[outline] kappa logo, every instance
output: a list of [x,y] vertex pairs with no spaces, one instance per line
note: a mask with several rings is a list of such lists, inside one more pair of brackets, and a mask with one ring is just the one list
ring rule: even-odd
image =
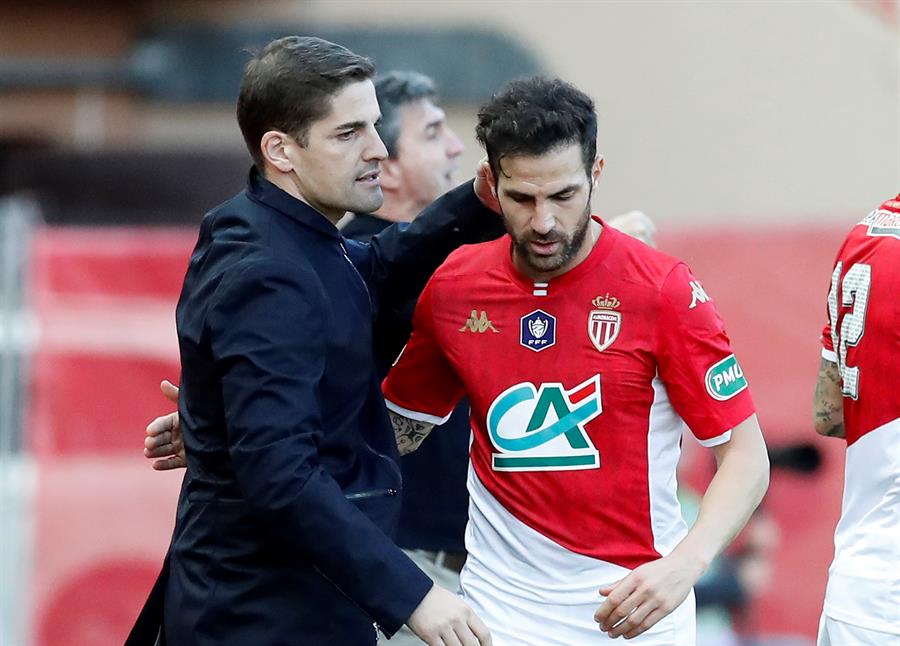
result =
[[534,351],[539,352],[554,345],[556,340],[556,318],[542,310],[536,310],[522,317],[520,324],[521,329],[520,344]]
[[486,311],[482,310],[480,316],[477,310],[473,309],[467,321],[458,331],[463,332],[469,331],[475,333],[484,333],[489,330],[495,333],[499,333],[487,316]]
[[694,280],[689,283],[692,289],[691,297],[692,297],[691,303],[688,309],[694,309],[699,304],[707,303],[710,299],[699,281]]
[[600,309],[592,310],[589,315],[588,326],[588,334],[596,349],[601,352],[610,346],[617,339],[621,326],[621,313],[615,310],[620,306],[620,300],[607,294],[602,297],[598,296],[592,300],[593,306]]
[[724,401],[733,397],[748,387],[747,381],[741,368],[735,356],[731,354],[713,365],[708,370],[705,377],[706,388],[711,397],[719,401]]
[[592,469],[600,467],[600,456],[585,429],[585,425],[602,413],[600,376],[596,375],[567,391],[561,383],[545,383],[537,387],[529,382],[516,384],[507,389],[495,399],[489,408],[486,421],[490,440],[496,451],[492,456],[492,468],[497,471],[555,471]]

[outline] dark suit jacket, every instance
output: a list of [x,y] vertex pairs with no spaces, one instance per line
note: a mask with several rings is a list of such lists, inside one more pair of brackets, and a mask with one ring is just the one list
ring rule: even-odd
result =
[[414,298],[438,264],[459,244],[483,238],[485,229],[499,231],[499,218],[480,206],[469,183],[445,195],[409,227],[391,227],[366,245],[343,240],[336,228],[320,214],[252,172],[247,189],[204,217],[176,312],[182,365],[180,413],[188,463],[164,582],[164,638],[169,645],[237,645],[324,644],[335,646],[375,643],[374,622],[390,635],[404,623],[432,585],[430,580],[389,540],[397,518],[401,481],[393,435],[380,391],[372,350],[372,318],[385,290],[400,298]]
[[[432,432],[417,450],[400,458],[400,465],[404,486],[401,508],[395,538],[400,548],[463,553],[465,529],[468,519],[468,496],[466,484],[469,458],[470,424],[468,399],[463,399],[446,422]],[[381,304],[374,325],[374,354],[379,375],[385,376],[412,332],[412,318],[417,298],[400,301],[388,294]],[[340,231],[345,238],[366,242],[391,225],[391,221],[369,214],[356,214]]]

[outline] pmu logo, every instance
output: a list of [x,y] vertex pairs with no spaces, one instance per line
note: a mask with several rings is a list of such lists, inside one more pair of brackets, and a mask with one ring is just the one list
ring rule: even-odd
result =
[[713,365],[708,370],[705,377],[706,388],[711,397],[719,401],[728,400],[747,388],[748,384],[741,367],[733,353]]
[[532,383],[519,383],[507,389],[496,398],[489,408],[486,421],[489,437],[496,451],[492,456],[492,468],[498,471],[530,471],[575,470],[600,468],[599,454],[586,431],[585,425],[602,413],[600,382],[599,374],[567,391],[560,383],[545,383],[536,388]]
[[556,336],[556,321],[555,317],[541,310],[536,310],[521,318],[521,328],[520,343],[525,347],[537,352],[550,347],[555,344]]

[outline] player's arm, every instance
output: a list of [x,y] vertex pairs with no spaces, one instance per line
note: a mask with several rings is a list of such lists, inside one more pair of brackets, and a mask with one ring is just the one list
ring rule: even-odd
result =
[[813,405],[813,422],[816,432],[824,436],[841,438],[845,437],[843,414],[843,401],[841,389],[842,383],[838,365],[834,362],[822,357],[816,383]]
[[434,427],[447,421],[464,393],[463,388],[456,373],[443,351],[435,329],[432,308],[434,285],[434,278],[426,287],[416,305],[412,335],[382,385],[399,452],[403,455],[416,450]]
[[400,455],[405,455],[418,449],[421,444],[435,426],[435,424],[422,421],[418,421],[389,410],[389,416],[394,430],[395,438]]
[[610,637],[639,635],[680,605],[713,559],[741,529],[761,499],[768,485],[769,473],[768,457],[745,376],[731,349],[723,322],[710,298],[687,267],[679,263],[667,276],[661,289],[654,344],[659,374],[673,407],[701,443],[714,451],[718,464],[716,473],[702,500],[697,521],[679,545],[667,556],[640,566],[620,581],[599,591],[608,597],[594,616]]
[[595,614],[595,619],[611,637],[624,636],[630,638],[641,634],[679,606],[716,556],[724,549],[743,527],[761,500],[769,481],[769,466],[766,448],[755,413],[732,429],[730,440],[712,448],[717,461],[717,470],[702,500],[697,521],[679,545],[668,556],[638,567],[620,581],[599,591],[608,598]]

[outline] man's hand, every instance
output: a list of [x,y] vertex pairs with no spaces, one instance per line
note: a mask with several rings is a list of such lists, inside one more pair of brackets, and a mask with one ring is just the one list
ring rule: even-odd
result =
[[490,646],[492,642],[488,628],[469,606],[456,595],[435,584],[409,618],[407,624],[412,631],[429,646]]
[[[178,411],[156,418],[147,426],[146,433],[144,454],[146,458],[155,460],[152,465],[153,469],[162,471],[186,467],[185,453],[182,438]],[[179,389],[165,379],[160,385],[161,390],[166,398],[177,405]]]
[[483,204],[488,208],[499,214],[501,213],[500,205],[496,195],[496,188],[491,168],[486,157],[481,160],[477,166],[474,187],[476,195]]
[[654,236],[656,232],[656,226],[651,218],[641,211],[634,210],[614,217],[609,220],[608,224],[613,227],[624,233],[640,240],[651,247],[656,247]]
[[610,638],[623,636],[627,639],[640,635],[674,610],[686,599],[692,588],[705,569],[704,563],[681,554],[676,550],[667,556],[640,566],[618,582],[600,589],[600,594],[608,597],[593,616]]

